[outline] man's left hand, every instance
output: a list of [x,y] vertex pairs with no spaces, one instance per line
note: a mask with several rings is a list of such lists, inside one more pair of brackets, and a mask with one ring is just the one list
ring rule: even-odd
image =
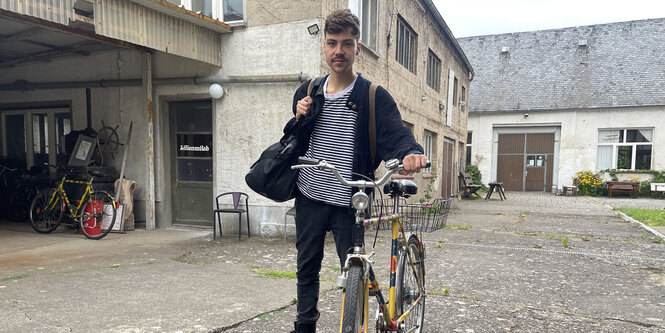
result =
[[425,155],[419,154],[410,154],[405,157],[402,162],[404,168],[399,173],[402,175],[406,175],[419,172],[421,171],[421,169],[426,167],[427,159]]

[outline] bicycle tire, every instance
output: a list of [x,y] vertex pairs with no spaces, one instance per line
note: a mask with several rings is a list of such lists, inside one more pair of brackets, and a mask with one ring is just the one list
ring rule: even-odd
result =
[[98,191],[91,194],[82,209],[79,223],[80,229],[87,238],[96,240],[104,238],[112,229],[115,223],[116,209],[114,201],[112,196],[106,192]]
[[29,217],[30,219],[32,228],[39,233],[50,233],[58,227],[61,221],[65,209],[65,205],[62,194],[51,188],[52,189],[47,189],[37,194],[30,205]]
[[[421,243],[415,235],[411,235],[407,243],[410,254],[413,261],[413,269],[411,269],[408,253],[404,247],[399,249],[397,265],[395,291],[396,289],[396,316],[400,316],[412,307],[413,303],[422,295],[417,284],[420,279],[423,291],[425,287],[425,271],[424,254],[422,250]],[[423,297],[417,305],[412,309],[410,314],[404,319],[403,324],[404,330],[398,330],[398,332],[408,332],[421,333],[423,329],[425,309],[425,298]]]
[[347,281],[344,295],[344,299],[342,311],[341,322],[342,326],[340,332],[345,333],[359,333],[363,330],[365,286],[366,282],[362,265],[359,263],[353,263],[349,269],[347,276]]

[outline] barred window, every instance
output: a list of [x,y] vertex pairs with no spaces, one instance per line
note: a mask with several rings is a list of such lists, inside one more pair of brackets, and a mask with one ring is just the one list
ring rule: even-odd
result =
[[426,81],[429,86],[433,89],[438,92],[440,88],[441,60],[429,49],[428,55],[427,72],[427,76]]
[[397,24],[397,37],[396,60],[408,70],[415,74],[416,72],[416,60],[417,40],[417,36],[415,33],[401,17],[398,17]]

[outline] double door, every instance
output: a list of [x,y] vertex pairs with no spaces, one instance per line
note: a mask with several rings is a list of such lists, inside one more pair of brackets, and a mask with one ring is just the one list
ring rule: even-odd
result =
[[505,190],[528,191],[548,191],[552,184],[554,147],[554,133],[520,133],[518,134],[499,134],[498,140],[497,181],[503,182]]

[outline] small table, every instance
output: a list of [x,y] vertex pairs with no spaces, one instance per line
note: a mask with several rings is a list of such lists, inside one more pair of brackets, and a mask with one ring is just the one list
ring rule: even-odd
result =
[[566,196],[569,191],[572,194],[570,195],[576,196],[577,194],[577,186],[571,185],[564,185],[563,188],[563,195]]
[[503,189],[503,183],[501,182],[491,182],[487,185],[489,185],[489,190],[486,195],[485,200],[487,200],[491,198],[492,193],[493,193],[495,188],[500,197],[501,201],[502,201],[506,198],[505,193]]

